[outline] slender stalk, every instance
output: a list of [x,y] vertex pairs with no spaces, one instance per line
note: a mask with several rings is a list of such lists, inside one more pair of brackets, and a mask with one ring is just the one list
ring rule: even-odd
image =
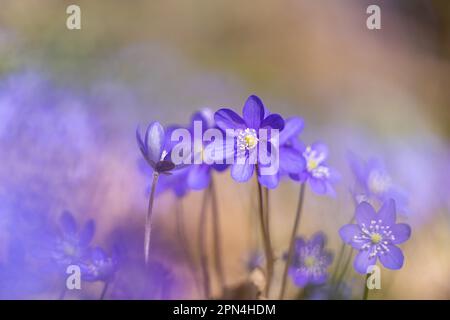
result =
[[274,263],[273,254],[270,242],[270,237],[268,233],[268,229],[265,222],[265,218],[263,200],[263,193],[261,184],[257,180],[258,186],[258,195],[259,205],[260,225],[263,239],[264,251],[265,251],[266,269],[267,274],[266,277],[266,282],[265,295],[267,298],[270,290],[271,281],[273,273],[273,265]]
[[267,233],[269,237],[269,241],[271,244],[270,237],[270,228],[269,209],[269,189],[265,187],[263,188],[264,194],[264,199],[265,217],[265,223],[267,231]]
[[208,268],[208,261],[206,245],[206,240],[207,232],[206,227],[207,217],[206,213],[207,209],[207,205],[209,193],[209,188],[204,193],[203,198],[199,221],[198,238],[199,247],[200,255],[201,268],[203,277],[204,293],[206,298],[209,299],[210,297],[210,278]]
[[368,300],[369,288],[368,290],[367,282],[369,278],[370,274],[370,273],[366,275],[364,283],[364,291],[362,300]]
[[212,216],[213,228],[214,250],[214,255],[216,271],[218,277],[222,292],[225,288],[226,284],[225,280],[225,276],[222,258],[221,232],[220,223],[220,218],[218,209],[217,196],[215,186],[213,179],[212,178],[209,186],[211,195],[212,205]]
[[100,300],[104,300],[106,294],[109,286],[109,282],[107,281],[105,281],[104,284],[100,297]]
[[299,198],[297,208],[295,219],[292,231],[289,245],[288,254],[283,274],[281,288],[279,298],[281,301],[284,297],[287,283],[288,271],[293,259],[295,248],[295,240],[297,233],[299,225],[304,199],[305,188],[305,184],[303,183],[300,188]]
[[149,258],[150,244],[151,233],[152,225],[152,216],[154,199],[157,182],[159,177],[159,173],[155,172],[153,174],[153,178],[150,195],[149,200],[145,226],[145,231],[144,248],[145,264],[148,265]]

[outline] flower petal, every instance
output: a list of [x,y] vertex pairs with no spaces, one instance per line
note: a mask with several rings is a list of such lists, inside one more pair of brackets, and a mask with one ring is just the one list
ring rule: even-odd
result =
[[395,224],[396,216],[396,210],[395,201],[391,199],[390,199],[386,201],[385,201],[382,206],[378,213],[378,219],[382,220],[384,225],[391,225]]
[[245,129],[246,127],[245,121],[235,112],[230,109],[224,108],[219,110],[215,113],[214,117],[216,124],[219,128],[223,130],[230,129]]
[[359,226],[355,224],[347,224],[340,228],[339,233],[340,236],[344,243],[351,245],[353,248],[357,249],[361,249],[365,242],[359,241],[355,241],[354,237],[360,235],[361,231]]
[[147,148],[148,154],[148,158],[155,163],[156,163],[160,160],[163,149],[165,142],[164,130],[161,124],[157,122],[152,122],[154,123],[150,124],[147,130],[145,143]]
[[81,245],[85,246],[89,245],[89,244],[93,238],[95,231],[95,222],[92,220],[88,220],[90,221],[87,221],[80,233],[80,239],[79,237],[80,243]]
[[321,142],[316,142],[311,145],[311,149],[316,151],[317,153],[321,154],[321,158],[322,156],[324,160],[328,158],[329,151],[327,145]]
[[190,169],[187,180],[189,187],[195,190],[202,190],[209,186],[210,180],[210,167],[207,165],[193,165]]
[[60,223],[63,233],[67,235],[72,235],[76,233],[77,229],[77,224],[72,214],[68,211],[64,211],[61,216],[60,219]]
[[243,108],[243,117],[246,123],[249,128],[259,129],[262,122],[264,118],[264,107],[262,102],[259,97],[255,96],[256,95],[251,95],[247,100]]
[[279,130],[282,132],[283,128],[284,130],[285,122],[282,117],[278,114],[271,114],[263,120],[260,125],[261,128],[270,128]]
[[309,281],[309,277],[307,273],[295,268],[291,268],[289,272],[290,276],[291,276],[293,281],[295,285],[302,288],[306,286],[307,285]]
[[236,163],[231,166],[231,175],[234,180],[238,182],[245,182],[249,180],[252,177],[254,169],[254,165],[248,163],[248,158],[247,158],[245,163],[244,164],[240,164]]
[[406,241],[410,238],[411,234],[411,229],[409,225],[402,223],[400,224],[396,224],[391,226],[391,231],[395,238],[392,242],[394,244],[398,244],[402,243]]
[[404,260],[404,257],[402,252],[401,249],[394,245],[389,245],[387,246],[389,250],[384,254],[380,254],[379,257],[380,261],[384,267],[389,268],[387,269],[397,270],[402,268]]
[[269,189],[274,189],[278,186],[279,182],[279,175],[277,174],[273,174],[275,175],[258,175],[258,180],[261,184]]
[[298,117],[293,117],[285,120],[285,124],[284,128],[280,133],[279,137],[279,141],[280,145],[281,145],[285,144],[289,139],[295,138],[300,134],[304,127],[304,121],[302,118]]
[[375,212],[372,206],[367,202],[364,201],[359,204],[358,205],[356,209],[355,216],[356,220],[359,225],[366,224],[364,225],[369,226],[371,221],[376,219],[377,217]]
[[372,266],[376,264],[376,256],[370,257],[370,250],[360,250],[355,259],[353,264],[354,268],[358,273],[363,274],[367,274],[367,270],[369,266]]
[[285,173],[298,173],[304,170],[306,166],[305,160],[301,153],[297,150],[293,148],[285,147],[279,147],[279,162],[280,170]]
[[316,246],[318,245],[321,249],[325,247],[324,246],[326,242],[326,237],[324,233],[322,232],[317,232],[312,236],[310,241],[309,242],[310,245],[312,246]]
[[319,179],[311,177],[308,181],[311,188],[314,192],[320,195],[323,195],[327,193],[327,188],[326,181]]

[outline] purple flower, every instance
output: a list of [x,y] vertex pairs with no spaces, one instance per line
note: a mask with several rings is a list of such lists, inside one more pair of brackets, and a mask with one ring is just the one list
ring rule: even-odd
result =
[[395,185],[385,166],[381,160],[377,158],[371,158],[366,162],[361,159],[352,153],[349,153],[348,157],[351,168],[356,178],[356,185],[353,191],[354,196],[357,203],[365,201],[377,206],[390,199],[394,199],[399,212],[400,213],[408,214],[408,198],[406,194],[402,189]]
[[298,117],[293,117],[286,119],[284,129],[280,132],[279,139],[279,171],[278,178],[288,175],[295,175],[304,170],[306,166],[305,160],[302,154],[303,149],[303,143],[298,138],[298,136],[302,131],[304,127],[304,120]]
[[305,163],[305,167],[303,171],[298,174],[290,174],[291,178],[302,183],[306,183],[308,181],[311,188],[316,194],[335,196],[335,191],[332,185],[339,180],[339,176],[337,172],[326,164],[326,161],[328,157],[328,148],[324,143],[317,142],[309,146],[305,146],[300,144],[296,147],[301,150]]
[[98,247],[96,247],[90,251],[88,259],[80,264],[81,272],[83,280],[90,282],[99,281],[103,281],[107,282],[111,280],[117,270],[118,263],[116,255],[108,256],[104,250]]
[[[280,115],[276,114],[269,114],[262,102],[257,96],[251,95],[247,100],[243,108],[243,118],[232,110],[225,108],[218,110],[215,114],[215,120],[218,127],[223,130],[231,129],[235,130],[235,141],[233,150],[224,150],[226,159],[238,157],[237,161],[231,165],[231,175],[234,180],[238,182],[247,182],[252,176],[256,165],[259,182],[263,185],[269,188],[275,188],[278,184],[278,174],[274,174],[270,175],[261,173],[261,169],[268,164],[262,163],[261,159],[262,153],[255,155],[260,139],[260,129],[267,129],[267,134],[266,139],[268,140],[272,129],[281,130],[284,128],[284,121]],[[271,145],[269,141],[263,141],[268,144],[267,152],[277,152],[277,150],[271,150]]]
[[[213,114],[209,109],[205,109],[200,112],[196,112],[191,119],[191,124],[189,130],[192,136],[192,148],[191,152],[193,165],[189,166],[186,183],[192,190],[202,190],[209,186],[211,179],[211,174],[213,170],[219,171],[223,171],[227,168],[227,164],[208,164],[203,161],[205,156],[204,152],[210,142],[205,142],[203,139],[205,132],[209,129],[218,129],[215,124]],[[194,125],[201,125],[201,130],[197,133]],[[195,159],[201,160],[200,164],[195,163]]]
[[60,220],[61,234],[53,242],[53,247],[51,251],[52,257],[57,264],[65,266],[72,264],[76,264],[86,257],[89,252],[89,245],[95,233],[95,224],[93,220],[88,221],[81,230],[78,230],[77,224],[73,216],[70,212],[66,211],[61,214]]
[[312,236],[311,240],[307,241],[300,237],[296,239],[295,247],[295,251],[292,263],[289,269],[289,273],[295,285],[300,287],[304,287],[308,285],[319,285],[323,284],[327,281],[328,275],[327,269],[332,264],[333,257],[332,253],[324,249],[326,238],[322,232],[318,232]]
[[396,212],[395,201],[391,199],[385,202],[377,214],[369,203],[363,202],[357,206],[355,216],[357,224],[347,224],[340,229],[339,233],[343,241],[359,251],[354,261],[354,267],[356,271],[362,274],[366,274],[369,266],[375,265],[378,257],[385,268],[397,270],[403,266],[404,258],[402,251],[396,245],[404,242],[410,238],[411,232],[410,226],[402,223],[396,225]]
[[138,145],[143,156],[154,172],[166,174],[177,167],[171,160],[171,150],[169,141],[170,135],[165,135],[164,129],[161,124],[157,122],[153,122],[148,126],[143,140],[139,128],[136,131],[136,137]]

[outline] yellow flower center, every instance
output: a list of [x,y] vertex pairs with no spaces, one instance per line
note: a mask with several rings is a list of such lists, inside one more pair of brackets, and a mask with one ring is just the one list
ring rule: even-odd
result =
[[319,164],[315,159],[309,158],[311,159],[308,159],[307,163],[307,167],[308,171],[311,171],[317,168]]
[[305,258],[305,262],[304,262],[306,267],[309,268],[313,267],[316,263],[316,259],[312,256],[308,256]]
[[255,147],[257,143],[257,139],[254,135],[250,134],[249,134],[245,136],[245,142],[248,148],[251,149]]
[[371,236],[371,240],[373,244],[377,244],[382,240],[382,236],[378,233],[373,233]]

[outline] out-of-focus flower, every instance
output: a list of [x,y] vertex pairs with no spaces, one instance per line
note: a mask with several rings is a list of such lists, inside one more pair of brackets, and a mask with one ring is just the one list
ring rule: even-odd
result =
[[[210,183],[212,171],[223,171],[227,168],[227,164],[220,164],[214,163],[210,165],[204,162],[204,155],[205,149],[209,143],[204,141],[204,135],[207,129],[218,129],[215,124],[212,111],[208,109],[205,109],[200,112],[195,113],[192,117],[191,121],[191,125],[189,129],[193,137],[192,146],[192,153],[194,165],[190,166],[187,181],[188,186],[194,190],[201,190],[206,188]],[[201,137],[195,132],[194,123],[201,124]],[[196,158],[203,161],[200,165],[194,162]]]
[[349,153],[348,158],[351,169],[356,178],[356,185],[353,191],[354,196],[357,203],[364,201],[368,202],[377,207],[381,206],[381,204],[390,199],[394,199],[399,213],[408,214],[408,196],[401,188],[396,185],[387,171],[383,162],[378,158],[371,158],[366,162],[352,153]]
[[295,285],[300,287],[304,287],[308,285],[320,285],[326,282],[328,277],[327,269],[331,265],[333,258],[332,252],[325,250],[326,236],[321,232],[316,232],[309,241],[305,241],[302,237],[297,238],[295,244],[295,251],[292,263],[289,269],[289,273]]
[[385,202],[377,214],[373,207],[367,202],[363,202],[358,205],[356,209],[355,216],[357,224],[347,224],[340,229],[339,233],[343,241],[359,251],[354,261],[354,268],[358,273],[365,274],[368,272],[368,267],[375,265],[378,257],[384,267],[389,269],[398,270],[403,266],[404,258],[402,251],[396,245],[407,241],[410,237],[411,233],[411,229],[409,225],[402,223],[396,224],[396,210],[395,201],[391,199]]
[[284,129],[280,132],[279,139],[279,172],[278,176],[281,177],[292,174],[295,175],[304,170],[306,166],[305,158],[302,156],[303,144],[298,137],[304,127],[304,120],[298,117],[293,117],[286,119]]
[[113,279],[114,275],[117,270],[118,264],[117,255],[108,256],[104,250],[99,247],[96,247],[91,250],[89,254],[88,259],[80,264],[81,272],[83,280],[91,282],[98,281],[102,281],[107,282]]
[[326,163],[328,156],[328,148],[324,143],[317,142],[309,146],[298,145],[301,149],[305,162],[305,168],[300,174],[290,174],[291,178],[301,183],[305,183],[308,182],[312,190],[317,194],[335,196],[335,191],[332,185],[339,180],[339,174],[334,169],[329,167]]
[[234,180],[238,182],[246,182],[251,178],[255,169],[255,164],[257,167],[257,173],[259,182],[268,188],[275,188],[278,184],[278,174],[261,174],[261,167],[268,165],[261,163],[261,151],[257,152],[259,142],[263,139],[260,136],[260,129],[266,129],[267,133],[266,137],[267,141],[260,142],[268,144],[267,152],[278,152],[278,150],[270,150],[271,145],[268,140],[272,129],[283,130],[285,124],[283,118],[277,114],[269,114],[259,97],[251,95],[247,100],[243,108],[243,118],[232,110],[225,108],[218,110],[215,114],[215,120],[218,127],[223,130],[232,129],[236,131],[236,137],[233,150],[229,150],[225,146],[224,155],[226,159],[238,157],[238,160],[231,165],[231,175]]
[[54,240],[53,247],[51,254],[52,257],[57,264],[65,266],[72,264],[76,264],[87,258],[89,253],[89,245],[95,233],[95,224],[93,220],[88,220],[81,230],[78,229],[77,224],[73,216],[70,212],[66,211],[61,214],[60,220],[61,234]]

